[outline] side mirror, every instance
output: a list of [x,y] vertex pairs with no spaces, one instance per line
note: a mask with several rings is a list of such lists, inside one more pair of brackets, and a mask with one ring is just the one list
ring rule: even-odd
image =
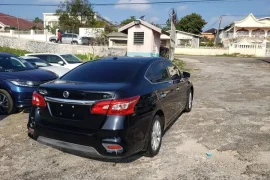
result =
[[35,62],[31,62],[31,66],[32,64],[35,68],[39,68],[38,67]]
[[62,66],[64,65],[64,62],[63,61],[59,61],[58,64]]
[[190,78],[190,73],[186,72],[183,72],[183,77],[186,78]]

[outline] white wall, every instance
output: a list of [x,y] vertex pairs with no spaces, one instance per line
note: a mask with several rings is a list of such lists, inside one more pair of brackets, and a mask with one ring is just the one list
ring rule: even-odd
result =
[[214,49],[198,48],[176,48],[175,50],[175,54],[179,54],[192,55],[196,55],[209,56],[220,55],[227,54],[229,53],[229,49]]
[[30,32],[25,31],[25,34],[14,34],[14,31],[12,30],[8,33],[0,32],[0,36],[14,37],[22,39],[34,40],[39,41],[49,42],[49,38],[53,36],[55,36],[55,35],[47,33],[48,34],[34,34],[34,31],[33,30],[29,31]]

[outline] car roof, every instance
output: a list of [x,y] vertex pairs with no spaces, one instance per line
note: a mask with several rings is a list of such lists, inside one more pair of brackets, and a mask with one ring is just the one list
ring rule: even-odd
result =
[[24,55],[27,56],[32,55],[30,56],[35,55],[71,55],[73,54],[65,53],[28,53]]
[[9,56],[7,57],[13,56],[17,56],[15,54],[4,52],[0,52],[0,56]]
[[106,57],[108,58],[103,58],[99,59],[103,62],[106,61],[112,62],[110,61],[121,62],[124,63],[122,62],[138,63],[143,64],[147,63],[151,63],[162,59],[163,58],[155,57]]
[[27,59],[40,59],[40,58],[32,56],[20,56],[20,58]]

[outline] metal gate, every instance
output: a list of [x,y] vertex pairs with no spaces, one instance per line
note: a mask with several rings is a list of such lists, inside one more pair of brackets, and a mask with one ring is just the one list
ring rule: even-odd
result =
[[266,45],[266,57],[270,57],[270,42],[267,42]]

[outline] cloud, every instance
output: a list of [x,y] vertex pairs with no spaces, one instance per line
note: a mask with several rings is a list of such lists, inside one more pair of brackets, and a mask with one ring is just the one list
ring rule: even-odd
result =
[[143,11],[148,9],[152,6],[149,4],[131,4],[133,5],[125,4],[120,5],[122,4],[120,3],[149,3],[149,1],[147,0],[118,0],[117,5],[115,5],[115,8],[120,9],[125,9],[129,10],[127,9],[138,11]]
[[182,5],[178,7],[177,8],[178,11],[182,11],[186,10],[188,6],[186,5]]
[[159,18],[154,16],[155,17],[151,17],[149,20],[149,22],[156,22],[160,20]]

